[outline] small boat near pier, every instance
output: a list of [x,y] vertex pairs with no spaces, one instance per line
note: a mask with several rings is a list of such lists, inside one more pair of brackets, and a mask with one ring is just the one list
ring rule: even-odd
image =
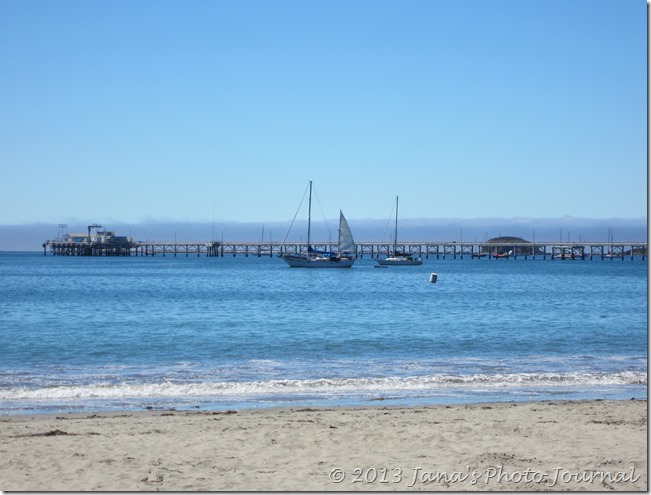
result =
[[397,248],[398,242],[397,243],[398,221],[398,196],[396,196],[395,205],[395,223],[393,237],[393,250],[385,259],[378,259],[376,266],[407,266],[422,265],[422,260],[420,257],[416,258],[410,253],[406,253],[398,252]]

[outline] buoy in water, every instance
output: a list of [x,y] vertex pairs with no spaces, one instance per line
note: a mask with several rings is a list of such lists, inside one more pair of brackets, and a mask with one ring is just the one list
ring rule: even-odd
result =
[[437,279],[437,273],[431,273],[430,277],[429,279],[430,283],[436,283]]

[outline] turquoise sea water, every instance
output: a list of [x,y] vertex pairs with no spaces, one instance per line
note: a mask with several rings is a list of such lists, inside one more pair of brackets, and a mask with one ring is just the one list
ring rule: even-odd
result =
[[[373,269],[374,260],[364,257],[348,270],[291,269],[279,258],[134,257],[120,258],[53,257],[35,253],[0,253],[0,414],[154,408],[205,409],[307,405],[400,405],[515,400],[647,397],[647,262],[640,260],[429,259],[421,266]],[[431,272],[439,274],[437,283],[428,283]]]

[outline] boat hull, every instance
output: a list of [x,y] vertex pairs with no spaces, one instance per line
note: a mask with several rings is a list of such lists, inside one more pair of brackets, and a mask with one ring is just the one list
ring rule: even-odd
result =
[[355,258],[342,258],[338,257],[318,258],[309,258],[298,256],[286,255],[281,257],[290,267],[299,268],[350,268],[356,260]]
[[377,262],[378,265],[383,266],[411,266],[422,265],[422,259],[394,258],[387,258],[385,259],[379,259]]

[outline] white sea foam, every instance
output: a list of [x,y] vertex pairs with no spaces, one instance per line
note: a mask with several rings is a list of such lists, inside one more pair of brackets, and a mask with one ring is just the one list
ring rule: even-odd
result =
[[100,399],[141,398],[207,397],[218,399],[222,398],[268,396],[280,395],[284,396],[301,395],[329,396],[372,393],[449,390],[453,389],[466,392],[478,389],[512,390],[533,388],[558,387],[570,388],[575,387],[647,385],[647,375],[641,372],[626,371],[617,373],[530,373],[506,374],[438,375],[402,377],[366,378],[327,378],[304,380],[284,380],[186,383],[167,381],[155,383],[96,383],[84,385],[69,385],[39,388],[22,388],[0,389],[0,401],[42,401]]

